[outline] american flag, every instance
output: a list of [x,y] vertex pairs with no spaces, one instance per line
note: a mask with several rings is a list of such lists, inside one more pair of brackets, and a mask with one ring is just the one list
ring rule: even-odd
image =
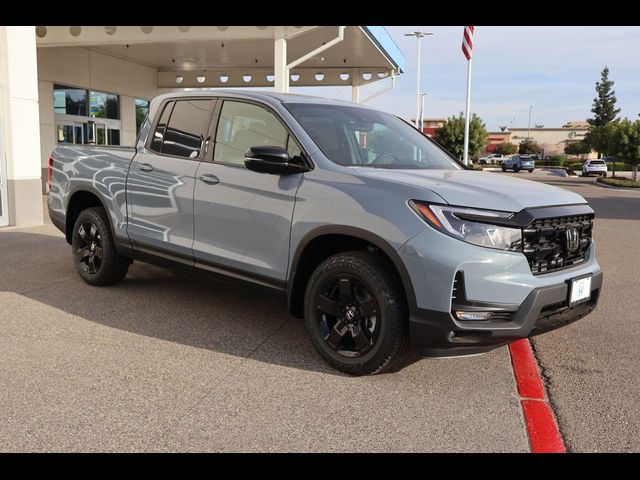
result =
[[464,31],[462,45],[462,49],[463,53],[468,60],[470,60],[472,56],[474,26],[465,26]]

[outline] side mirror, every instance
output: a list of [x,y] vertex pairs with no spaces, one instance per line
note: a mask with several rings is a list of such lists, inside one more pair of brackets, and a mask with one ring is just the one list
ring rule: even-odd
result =
[[250,170],[262,173],[275,174],[293,174],[302,173],[308,171],[308,167],[296,163],[292,163],[288,153],[284,148],[276,146],[255,146],[249,148],[245,154],[245,166]]

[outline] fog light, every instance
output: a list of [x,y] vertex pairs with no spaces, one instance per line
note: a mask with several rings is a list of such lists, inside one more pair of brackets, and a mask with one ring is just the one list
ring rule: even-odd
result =
[[493,312],[489,312],[475,311],[471,312],[459,311],[454,312],[456,316],[459,320],[468,321],[485,321],[491,319],[493,316]]

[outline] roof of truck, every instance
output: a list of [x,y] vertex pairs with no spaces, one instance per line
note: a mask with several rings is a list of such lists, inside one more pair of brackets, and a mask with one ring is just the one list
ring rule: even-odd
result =
[[[230,97],[260,100],[267,103],[306,103],[319,104],[340,105],[351,104],[351,102],[314,96],[288,93],[287,94],[270,91],[231,89],[213,89],[181,92],[177,91],[166,93],[156,97],[156,100],[164,100],[165,98],[191,96],[201,96]],[[358,105],[359,107],[370,108],[362,105]]]

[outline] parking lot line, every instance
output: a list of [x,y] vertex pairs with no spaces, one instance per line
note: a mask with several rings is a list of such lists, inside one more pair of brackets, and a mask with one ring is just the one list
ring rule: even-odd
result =
[[549,405],[542,380],[539,374],[537,362],[528,339],[522,339],[509,344],[509,349],[518,390],[527,428],[528,435],[532,453],[566,453],[566,449],[552,410]]

